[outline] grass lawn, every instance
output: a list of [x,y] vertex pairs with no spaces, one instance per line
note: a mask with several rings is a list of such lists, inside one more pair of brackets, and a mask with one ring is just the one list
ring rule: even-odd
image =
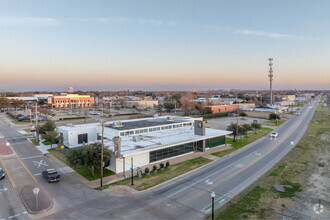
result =
[[[95,180],[100,178],[100,170],[96,170],[94,171],[95,175],[93,177],[90,170],[87,165],[82,165],[84,166],[79,165],[75,166],[72,166],[67,159],[68,158],[57,150],[58,149],[52,148],[54,149],[49,149],[48,151],[53,154],[53,155],[64,163],[71,167],[78,173],[90,181]],[[115,173],[107,169],[104,169],[103,176],[104,177],[106,177],[115,174]]]
[[36,138],[30,138],[31,142],[36,146],[40,145],[38,144]]
[[[41,142],[45,145],[51,145],[52,143],[47,141],[46,141]],[[54,144],[55,143],[53,143],[53,144]]]
[[[171,165],[170,169],[165,168],[163,172],[159,170],[155,175],[151,172],[149,176],[144,174],[142,178],[138,179],[135,175],[134,180],[134,184],[133,188],[140,191],[145,190],[152,187],[160,184],[168,180],[181,175],[187,172],[202,166],[212,161],[212,160],[201,157],[200,157],[186,161],[173,165]],[[109,186],[120,185],[124,185],[131,186],[131,178],[128,178],[121,180],[111,184],[105,185],[102,187],[96,188],[100,190],[108,188]],[[150,171],[152,167],[152,166],[149,167]]]
[[23,129],[25,132],[30,133],[31,131],[31,129],[29,128],[27,129]]
[[[282,216],[276,217],[279,208],[284,210],[288,207],[290,207],[295,200],[293,197],[299,197],[301,196],[296,194],[305,188],[309,187],[306,180],[314,173],[316,167],[318,167],[319,160],[317,159],[320,151],[324,151],[327,141],[325,136],[330,129],[330,111],[328,107],[324,107],[320,103],[315,113],[310,125],[311,126],[297,145],[291,150],[287,156],[283,159],[267,173],[230,202],[216,212],[217,219],[273,219],[282,218]],[[272,189],[274,184],[289,184],[294,188],[286,190],[283,194]]]
[[268,126],[279,126],[286,121],[283,120],[278,120],[278,124],[276,125],[276,121],[274,120],[271,121],[271,122],[264,124]]
[[255,135],[254,131],[248,133],[248,137],[243,137],[243,142],[241,138],[240,140],[239,138],[237,148],[236,147],[236,140],[235,142],[233,138],[226,137],[226,144],[230,144],[234,147],[231,149],[230,149],[213,153],[212,154],[212,155],[220,157],[222,157],[234,151],[255,141],[273,131],[273,129],[269,128],[262,127],[261,129],[257,130],[256,134]]

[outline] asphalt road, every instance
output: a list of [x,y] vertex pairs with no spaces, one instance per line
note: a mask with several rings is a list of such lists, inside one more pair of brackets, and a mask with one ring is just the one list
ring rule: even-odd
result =
[[[13,149],[26,166],[29,171],[37,179],[39,186],[45,188],[54,201],[54,208],[44,213],[36,215],[31,215],[24,213],[24,208],[15,197],[15,189],[9,185],[7,179],[0,184],[6,184],[7,191],[0,194],[0,217],[5,219],[20,214],[15,218],[57,218],[66,219],[70,218],[79,219],[97,219],[101,218],[116,219],[201,219],[211,211],[211,199],[210,194],[213,190],[216,194],[215,203],[216,209],[222,206],[254,182],[289,152],[304,134],[313,115],[317,104],[313,104],[313,107],[307,106],[301,109],[301,116],[294,116],[277,129],[279,137],[275,139],[265,137],[230,155],[176,179],[147,191],[131,195],[113,195],[87,188],[76,180],[73,175],[65,171],[65,167],[61,167],[57,164],[41,154],[36,148],[14,129],[8,126],[0,119],[0,132],[11,144]],[[62,180],[57,183],[49,184],[42,180],[40,173],[44,168],[58,168],[62,174]],[[13,179],[17,178],[17,174],[13,172]],[[21,181],[17,184],[24,185],[24,181]],[[27,179],[33,177],[25,175]]]

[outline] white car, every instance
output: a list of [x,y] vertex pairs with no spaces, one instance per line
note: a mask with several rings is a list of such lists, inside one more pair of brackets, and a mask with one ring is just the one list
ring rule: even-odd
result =
[[276,132],[272,132],[270,136],[272,138],[277,138],[278,137],[278,133]]

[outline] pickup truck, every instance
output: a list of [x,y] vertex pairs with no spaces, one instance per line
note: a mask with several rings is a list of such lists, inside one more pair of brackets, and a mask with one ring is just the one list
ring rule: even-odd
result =
[[61,175],[58,174],[56,170],[57,169],[48,169],[42,172],[43,179],[44,178],[48,183],[58,181],[60,180]]

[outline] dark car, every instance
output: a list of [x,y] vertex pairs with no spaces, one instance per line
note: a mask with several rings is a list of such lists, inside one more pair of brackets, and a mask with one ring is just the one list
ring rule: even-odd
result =
[[56,170],[57,169],[48,169],[42,172],[43,179],[44,178],[48,183],[58,181],[60,180],[61,175],[58,174]]
[[0,169],[0,180],[5,178],[5,173],[3,169],[1,167]]

